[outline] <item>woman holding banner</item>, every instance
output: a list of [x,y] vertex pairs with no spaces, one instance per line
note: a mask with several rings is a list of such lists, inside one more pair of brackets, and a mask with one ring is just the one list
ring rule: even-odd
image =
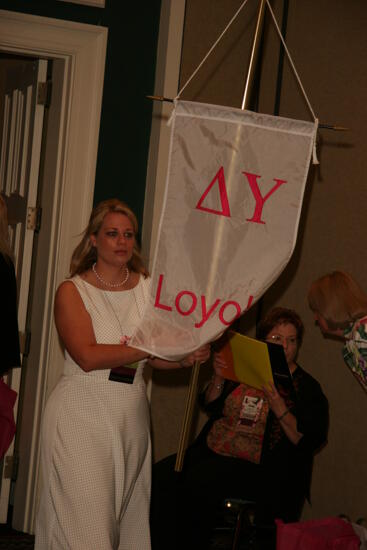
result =
[[142,368],[147,360],[155,368],[177,368],[190,366],[196,361],[204,362],[210,354],[208,345],[177,363],[149,357],[146,352],[128,346],[129,339],[140,320],[148,293],[149,278],[140,256],[136,239],[138,227],[136,217],[126,205],[116,198],[100,203],[93,211],[82,239],[72,255],[71,266],[71,278],[59,285],[55,300],[55,322],[65,353],[64,373],[48,400],[43,417],[42,436],[42,464],[43,488],[36,528],[35,550],[132,550],[150,550],[149,515],[151,456],[149,411]]
[[288,392],[273,385],[260,391],[245,385],[226,380],[221,376],[222,370],[226,365],[220,351],[214,354],[214,373],[211,381],[201,397],[202,402],[210,417],[208,422],[195,442],[186,453],[182,474],[173,473],[174,455],[154,464],[151,520],[152,534],[152,546],[154,550],[192,548],[203,550],[209,548],[210,537],[218,510],[224,499],[238,497],[255,501],[255,521],[257,525],[274,527],[274,518],[280,518],[286,521],[295,521],[299,518],[305,498],[309,496],[313,455],[326,442],[328,425],[328,403],[317,381],[297,364],[296,359],[303,335],[303,325],[300,318],[294,311],[283,308],[275,308],[263,319],[258,328],[258,338],[282,345],[292,378],[294,391]]
[[344,340],[343,355],[345,362],[363,388],[367,392],[367,295],[350,275],[342,271],[335,271],[318,279],[312,283],[308,295],[308,303],[323,334],[334,336]]

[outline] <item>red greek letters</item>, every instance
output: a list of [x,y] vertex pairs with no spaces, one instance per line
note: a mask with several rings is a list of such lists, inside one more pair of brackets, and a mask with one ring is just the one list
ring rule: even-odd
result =
[[[204,211],[217,215],[231,217],[230,208],[226,185],[223,166],[221,166],[213,179],[199,200],[195,208]],[[282,184],[287,183],[285,180],[274,178],[275,184],[264,196],[261,193],[258,180],[262,177],[259,175],[244,171],[242,172],[246,177],[255,201],[255,205],[254,212],[251,218],[246,218],[246,221],[254,223],[263,224],[267,223],[262,218],[262,212],[265,203],[271,196]],[[216,209],[205,206],[203,204],[209,193],[212,189],[216,181],[218,184],[221,209]]]
[[265,203],[269,198],[282,184],[286,183],[286,181],[274,178],[276,185],[272,187],[264,197],[261,195],[259,187],[257,181],[261,176],[253,174],[247,172],[243,172],[247,179],[256,202],[254,213],[252,218],[246,218],[246,221],[263,224],[265,223],[261,218],[263,207]]
[[[196,210],[197,209],[228,217],[231,217],[230,212],[227,193],[223,166],[221,166],[213,179],[201,197],[196,206]],[[201,205],[214,185],[217,180],[218,182],[220,199],[221,203],[222,210],[215,210]]]

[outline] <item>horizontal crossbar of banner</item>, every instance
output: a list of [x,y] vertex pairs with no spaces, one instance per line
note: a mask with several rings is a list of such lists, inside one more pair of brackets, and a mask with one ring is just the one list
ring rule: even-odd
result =
[[[340,131],[345,131],[349,130],[349,128],[337,125],[333,125],[324,123],[320,123],[319,122],[318,127],[322,129],[326,129]],[[149,99],[164,102],[162,101],[173,103],[174,100],[172,98],[168,98],[163,96],[147,95],[146,97]]]

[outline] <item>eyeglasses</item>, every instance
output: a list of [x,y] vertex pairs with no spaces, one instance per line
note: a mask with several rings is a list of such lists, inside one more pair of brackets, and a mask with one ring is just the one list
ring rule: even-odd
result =
[[279,335],[275,334],[270,336],[265,339],[268,341],[276,344],[283,345],[284,342],[288,345],[297,345],[298,341],[297,336],[284,337],[284,336]]

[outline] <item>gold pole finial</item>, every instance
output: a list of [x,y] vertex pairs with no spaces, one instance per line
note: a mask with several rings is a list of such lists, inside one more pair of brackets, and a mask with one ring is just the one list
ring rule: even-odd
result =
[[251,96],[254,78],[260,46],[261,41],[261,37],[264,19],[265,9],[265,0],[261,0],[258,15],[250,59],[243,98],[241,108],[243,110],[248,108]]

